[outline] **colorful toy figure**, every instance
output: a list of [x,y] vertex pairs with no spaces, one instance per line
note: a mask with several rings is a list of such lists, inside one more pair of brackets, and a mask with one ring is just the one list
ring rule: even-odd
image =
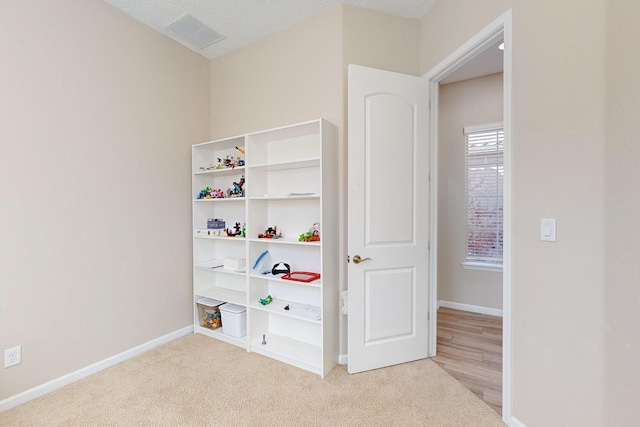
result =
[[[245,166],[245,160],[241,159],[238,155],[235,159],[234,166]],[[241,153],[244,154],[246,154],[244,149],[241,148],[236,146],[235,149]]]
[[213,190],[209,187],[204,188],[206,189],[201,190],[197,197],[199,199],[207,199],[212,198],[211,195],[211,191]]
[[220,158],[218,158],[218,164],[217,169],[219,169],[230,168],[234,166],[234,162],[231,156],[227,155],[224,159]]
[[211,187],[206,187],[205,189],[201,190],[197,198],[200,199],[222,198],[224,198],[224,192],[220,189],[216,189],[216,190],[209,188]]
[[267,297],[263,299],[259,299],[259,302],[263,305],[268,305],[273,299],[271,295],[268,295]]
[[245,182],[245,178],[243,174],[239,182],[233,182],[233,189],[229,188],[228,190],[227,188],[227,197],[244,197],[245,195],[245,190],[244,186]]
[[273,226],[275,227],[269,227],[264,233],[260,233],[258,234],[258,238],[262,238],[277,239],[282,237],[282,232],[278,233],[277,229],[278,230],[277,226]]
[[242,229],[243,229],[240,224],[239,222],[236,222],[234,227],[234,231],[230,231],[232,230],[228,228],[226,230],[226,235],[229,237],[244,237]]
[[309,242],[316,241],[320,241],[320,226],[319,222],[315,222],[309,230],[309,231],[304,233],[300,235],[298,240],[302,242],[302,241]]

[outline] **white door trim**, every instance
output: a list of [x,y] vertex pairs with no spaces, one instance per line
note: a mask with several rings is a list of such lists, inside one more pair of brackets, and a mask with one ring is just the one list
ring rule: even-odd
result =
[[436,350],[437,324],[437,234],[438,166],[437,162],[438,118],[438,96],[439,82],[472,59],[478,54],[502,38],[505,42],[504,55],[503,83],[504,109],[503,113],[504,131],[504,164],[505,168],[504,185],[504,212],[503,297],[503,334],[502,419],[508,425],[512,425],[511,373],[512,345],[511,291],[512,283],[512,120],[511,112],[512,76],[512,11],[509,9],[424,75],[429,80],[430,92],[430,131],[429,140],[431,153],[430,166],[430,260],[429,291],[430,331],[429,354],[434,357]]

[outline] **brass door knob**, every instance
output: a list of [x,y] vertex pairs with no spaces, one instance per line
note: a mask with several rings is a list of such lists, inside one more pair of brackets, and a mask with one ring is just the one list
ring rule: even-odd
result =
[[357,256],[354,256],[353,261],[355,264],[359,264],[359,263],[364,261],[371,260],[371,258],[362,258],[358,255],[355,255]]

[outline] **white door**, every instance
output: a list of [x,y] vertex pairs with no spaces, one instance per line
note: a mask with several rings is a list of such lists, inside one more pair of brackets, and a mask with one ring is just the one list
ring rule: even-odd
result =
[[429,198],[428,81],[422,78],[358,66],[350,65],[348,83],[348,250],[350,260],[348,267],[348,372],[354,373],[425,358],[428,354]]

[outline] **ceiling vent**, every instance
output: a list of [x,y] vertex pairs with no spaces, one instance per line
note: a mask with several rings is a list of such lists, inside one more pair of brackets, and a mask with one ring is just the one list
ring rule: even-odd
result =
[[188,14],[168,25],[165,29],[179,38],[201,49],[202,49],[225,38],[224,36],[218,33],[191,15]]

